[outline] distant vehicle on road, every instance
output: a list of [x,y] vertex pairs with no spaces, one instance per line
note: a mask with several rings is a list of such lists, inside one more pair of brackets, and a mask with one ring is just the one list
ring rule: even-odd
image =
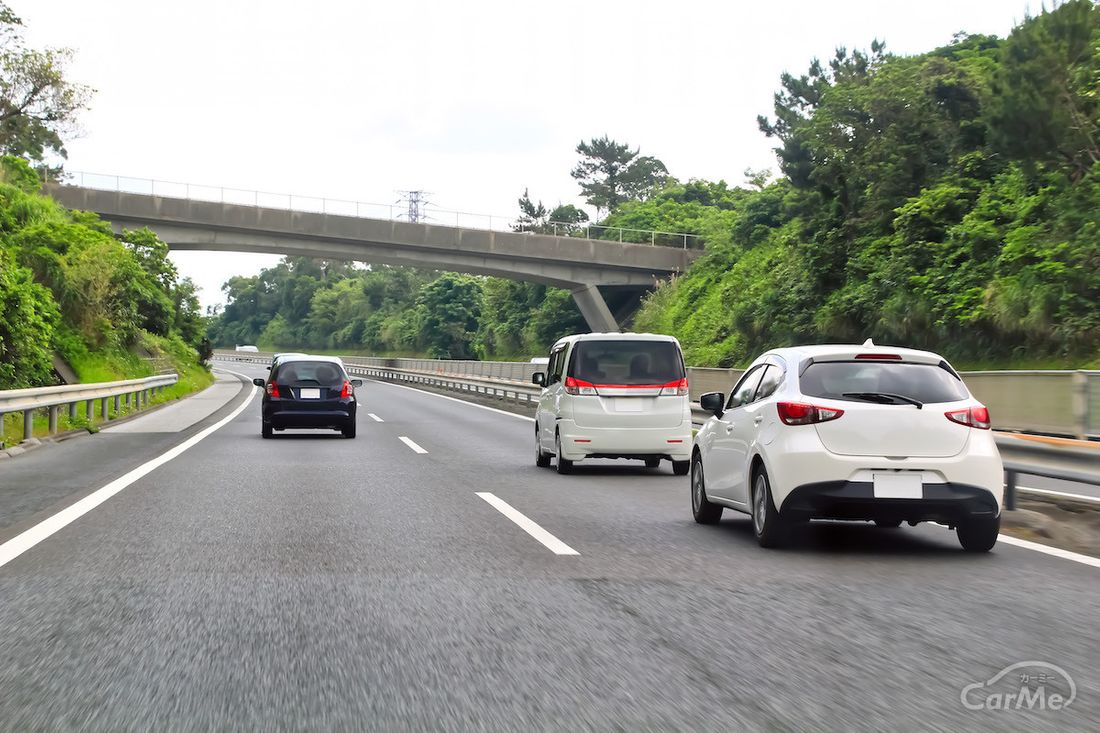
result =
[[306,356],[306,354],[298,352],[281,352],[273,355],[271,364],[267,367],[269,370],[273,368],[279,360],[290,357],[299,357]]
[[293,428],[331,429],[340,430],[345,438],[354,438],[356,434],[356,420],[357,402],[354,389],[362,386],[362,379],[350,379],[339,359],[333,357],[304,355],[296,356],[287,355],[273,363],[268,379],[256,378],[252,381],[265,390],[262,400],[261,432],[263,438],[273,438],[273,432]]
[[964,550],[983,553],[993,547],[998,537],[1003,490],[1003,465],[991,432],[988,410],[973,398],[955,370],[939,355],[925,351],[875,346],[869,341],[862,346],[808,346],[771,350],[753,361],[729,395],[707,392],[699,401],[712,415],[696,436],[692,457],[691,496],[695,521],[706,524],[717,523],[726,507],[750,514],[755,535],[763,547],[781,545],[799,524],[811,519],[871,520],[883,528],[935,520],[953,527]]
[[623,458],[643,460],[648,468],[657,468],[663,458],[670,460],[677,476],[689,473],[692,427],[686,372],[679,342],[671,336],[629,333],[591,333],[561,338],[551,349],[546,372],[536,372],[531,380],[542,388],[535,423],[535,453],[537,466],[547,467],[554,455],[558,473],[570,474],[576,462],[588,458]]
[[258,348],[254,345],[235,345],[235,352],[243,352],[258,353]]

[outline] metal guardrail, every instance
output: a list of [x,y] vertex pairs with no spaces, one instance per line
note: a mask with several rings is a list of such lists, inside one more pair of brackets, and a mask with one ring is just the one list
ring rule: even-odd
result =
[[[463,393],[492,397],[530,406],[537,401],[541,390],[521,377],[540,370],[541,365],[523,362],[448,361],[421,359],[392,359],[372,357],[346,357],[345,366],[349,373],[389,381],[430,386]],[[1028,491],[1018,488],[1018,476],[1029,475],[1100,486],[1100,450],[1095,453],[1026,443],[1008,436],[996,436],[999,447],[1010,456],[1022,454],[1025,462],[1005,460],[1005,509],[1016,509],[1018,491]],[[690,378],[706,384],[704,391],[725,391],[721,385],[722,381],[731,379],[731,370],[714,370],[696,369]],[[215,358],[239,362],[269,364],[272,355],[252,352],[215,352]],[[710,414],[693,401],[692,418],[694,427],[702,426]],[[489,372],[485,374],[474,374],[470,372]]]
[[[177,182],[77,171],[66,171],[62,183],[93,189],[154,196],[163,196],[208,202],[281,209],[304,212],[401,221],[407,208],[397,203],[386,204],[240,189],[229,187]],[[588,223],[583,225],[566,222],[549,221],[544,225],[531,228],[531,233],[550,234],[554,236],[579,236],[581,232],[589,239],[692,249],[702,249],[704,240],[696,234],[614,227]],[[514,224],[516,217],[420,207],[420,215],[426,219],[420,223],[504,232],[528,232],[522,226]]]
[[110,419],[109,400],[113,400],[113,410],[116,417],[121,414],[123,398],[127,407],[132,403],[139,409],[164,388],[178,382],[178,374],[170,373],[143,378],[110,382],[65,385],[37,388],[0,391],[0,420],[6,413],[23,413],[23,440],[30,440],[33,436],[33,419],[35,410],[48,409],[50,435],[56,434],[58,430],[58,414],[61,407],[68,405],[70,419],[77,418],[79,403],[85,403],[85,416],[90,422],[93,418],[95,402],[100,401],[100,414],[103,419]]
[[[1086,438],[1100,438],[1100,370],[1031,370],[1027,371],[998,371],[964,372],[960,374],[976,398],[989,407],[996,430],[1030,432]],[[532,374],[545,369],[545,365],[523,362],[367,357],[343,357],[346,362],[442,374],[496,378],[528,383]],[[729,392],[744,370],[688,367],[689,395],[694,402],[704,393],[714,391]],[[246,353],[270,358],[269,354],[219,351],[230,356]]]

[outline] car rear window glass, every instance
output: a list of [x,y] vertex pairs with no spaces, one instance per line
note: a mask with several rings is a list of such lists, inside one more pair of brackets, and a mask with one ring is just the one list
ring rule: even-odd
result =
[[342,371],[338,365],[327,362],[296,361],[280,365],[277,376],[277,382],[287,384],[294,384],[311,383],[321,385],[330,385],[343,381]]
[[570,363],[569,374],[575,378],[595,384],[647,385],[665,384],[683,379],[685,375],[682,358],[676,344],[668,341],[587,340],[576,343]]
[[820,362],[809,365],[800,378],[800,389],[804,395],[831,399],[858,401],[857,397],[844,397],[845,393],[864,393],[873,392],[903,395],[927,403],[951,402],[966,399],[967,393],[962,383],[947,371],[936,365],[889,362]]

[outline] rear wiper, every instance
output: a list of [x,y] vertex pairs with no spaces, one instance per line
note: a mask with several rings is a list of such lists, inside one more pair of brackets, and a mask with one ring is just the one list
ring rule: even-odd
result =
[[906,403],[914,405],[919,409],[923,408],[923,403],[917,399],[903,395],[891,393],[877,392],[852,392],[841,395],[847,397],[854,397],[867,400],[879,402],[883,404],[888,404],[884,399],[900,401]]

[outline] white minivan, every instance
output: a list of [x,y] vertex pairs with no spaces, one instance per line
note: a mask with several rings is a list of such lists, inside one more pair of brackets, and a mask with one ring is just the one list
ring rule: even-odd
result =
[[691,467],[692,425],[686,371],[680,345],[673,336],[630,333],[591,333],[563,337],[552,346],[546,372],[536,372],[531,380],[542,388],[535,420],[535,453],[537,466],[547,467],[554,455],[558,473],[571,473],[575,462],[588,458],[626,458],[643,460],[648,468],[656,468],[664,458],[670,460],[676,475],[686,475]]

